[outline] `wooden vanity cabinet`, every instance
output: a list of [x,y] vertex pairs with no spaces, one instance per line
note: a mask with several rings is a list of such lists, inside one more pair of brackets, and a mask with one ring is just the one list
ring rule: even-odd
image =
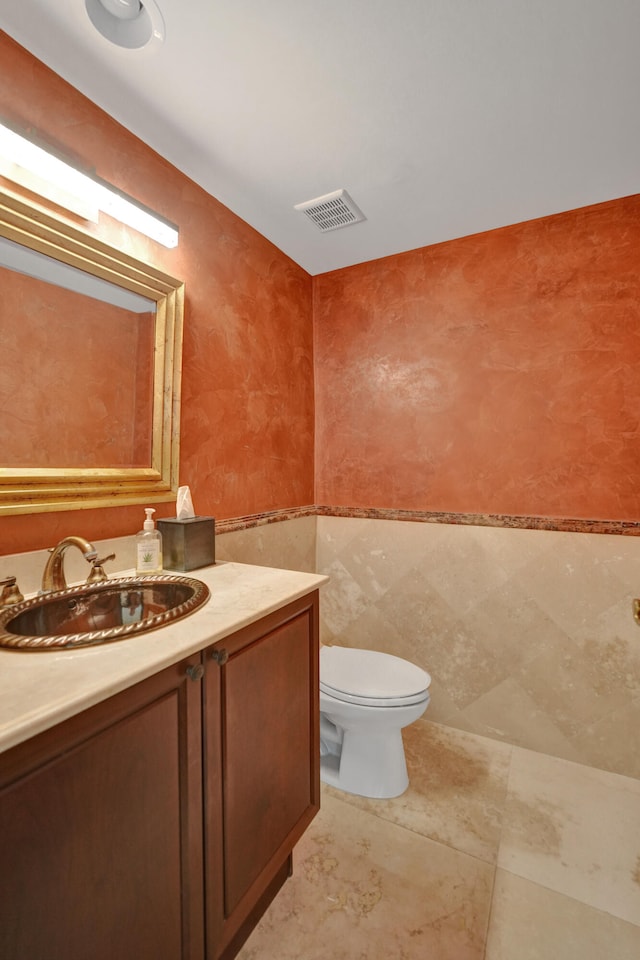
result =
[[202,785],[201,770],[201,683],[190,680],[187,670],[202,671],[200,655],[169,668],[0,755],[0,958],[7,960],[199,960],[203,957]]
[[169,668],[0,755],[0,959],[13,960],[231,960],[290,871],[292,848],[319,808],[318,689],[318,592],[281,608],[203,652]]
[[320,808],[319,757],[318,597],[316,592],[279,610],[205,651],[204,708],[205,852],[205,883],[207,946],[207,960],[231,960],[291,870],[291,850]]

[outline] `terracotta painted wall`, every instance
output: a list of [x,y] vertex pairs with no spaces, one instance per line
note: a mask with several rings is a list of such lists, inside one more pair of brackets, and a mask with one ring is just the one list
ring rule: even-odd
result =
[[[6,36],[0,32],[0,115],[24,129],[31,127],[82,168],[91,170],[180,227],[179,248],[170,251],[105,218],[97,231],[102,239],[186,281],[180,483],[190,483],[197,512],[226,518],[313,503],[313,363],[311,278],[285,255]],[[50,546],[65,534],[74,533],[97,539],[130,534],[139,530],[142,507],[122,508],[0,518],[0,555]],[[158,515],[171,515],[170,504],[157,504]]]
[[489,514],[640,520],[640,296],[640,195],[393,256],[314,278],[317,431],[316,504]]
[[[312,279],[275,247],[0,32],[0,115],[23,127],[32,127],[63,153],[178,224],[182,235],[178,249],[169,251],[104,217],[97,231],[102,238],[186,281],[181,481],[192,485],[197,511],[225,518],[315,503],[337,506],[617,519],[640,519],[640,488],[636,456],[640,419],[640,389],[636,372],[640,355],[637,284],[640,261],[640,197],[635,197],[402,254]],[[139,528],[140,507],[1,518],[0,554],[42,548],[72,531],[97,539],[130,534]],[[316,434],[316,488],[314,496],[314,347],[311,320],[315,322]],[[170,515],[170,505],[158,505],[158,515]]]

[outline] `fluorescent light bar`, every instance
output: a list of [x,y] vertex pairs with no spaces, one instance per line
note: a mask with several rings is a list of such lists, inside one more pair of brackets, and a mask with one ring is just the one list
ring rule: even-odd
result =
[[118,191],[83,173],[0,123],[0,174],[87,219],[98,220],[97,211],[102,211],[167,247],[174,248],[178,243],[178,229],[171,224],[146,210]]

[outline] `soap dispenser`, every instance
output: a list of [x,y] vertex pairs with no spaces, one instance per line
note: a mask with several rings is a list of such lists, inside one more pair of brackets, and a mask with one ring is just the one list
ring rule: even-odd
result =
[[139,574],[155,574],[162,572],[162,538],[160,533],[156,528],[152,516],[156,510],[152,508],[145,508],[146,518],[143,525],[143,529],[136,535],[136,569]]

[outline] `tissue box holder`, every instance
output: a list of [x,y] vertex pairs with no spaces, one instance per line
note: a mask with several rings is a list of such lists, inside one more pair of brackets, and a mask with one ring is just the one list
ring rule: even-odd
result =
[[185,519],[169,518],[158,519],[157,527],[162,536],[163,552],[163,567],[170,570],[187,571],[210,565],[215,563],[215,521],[213,517],[194,517]]

